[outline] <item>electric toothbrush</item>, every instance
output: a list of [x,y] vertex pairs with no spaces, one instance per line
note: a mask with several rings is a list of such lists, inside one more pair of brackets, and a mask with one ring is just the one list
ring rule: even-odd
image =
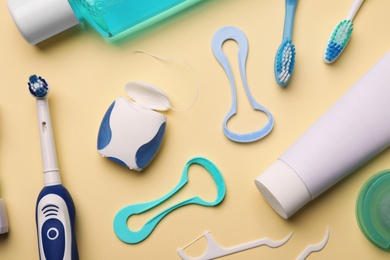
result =
[[65,187],[62,185],[57,162],[55,146],[53,135],[48,102],[46,97],[49,91],[49,86],[44,79],[33,74],[29,79],[28,87],[31,94],[36,98],[42,155],[44,179],[44,187],[38,197],[36,207],[36,221],[39,251],[40,259],[56,259],[77,260],[79,259],[74,228],[75,214],[75,208],[71,196]]

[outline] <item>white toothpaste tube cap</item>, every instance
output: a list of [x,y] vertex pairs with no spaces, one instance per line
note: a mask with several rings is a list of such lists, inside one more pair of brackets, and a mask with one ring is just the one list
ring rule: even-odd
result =
[[286,219],[288,218],[301,208],[307,203],[312,200],[312,198],[305,184],[293,169],[281,160],[278,160],[274,163],[260,175],[256,178],[255,182],[256,186],[265,199],[276,212],[281,216]]

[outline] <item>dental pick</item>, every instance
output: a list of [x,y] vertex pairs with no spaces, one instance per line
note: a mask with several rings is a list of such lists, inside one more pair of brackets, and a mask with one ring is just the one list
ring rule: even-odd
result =
[[[182,248],[177,250],[180,257],[184,260],[207,260],[221,257],[236,253],[247,250],[257,247],[265,245],[269,247],[274,248],[279,247],[285,244],[291,237],[294,233],[291,233],[283,239],[279,241],[273,241],[268,238],[264,238],[239,245],[229,248],[224,248],[218,245],[214,239],[210,235],[209,231],[205,231],[203,235],[197,239],[188,245]],[[183,250],[190,245],[195,242],[199,240],[199,239],[204,236],[207,241],[208,247],[205,253],[201,257],[195,258],[191,258],[184,254]]]
[[310,245],[306,247],[304,251],[298,256],[296,260],[305,260],[310,254],[314,252],[318,252],[323,249],[326,245],[328,241],[330,233],[330,228],[328,227],[325,235],[323,239],[320,243],[314,245]]

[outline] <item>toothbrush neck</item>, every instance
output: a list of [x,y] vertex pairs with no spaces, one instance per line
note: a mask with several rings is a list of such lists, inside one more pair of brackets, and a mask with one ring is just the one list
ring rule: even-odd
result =
[[286,39],[292,40],[292,34],[294,19],[295,12],[296,6],[296,2],[298,1],[286,1],[285,19],[284,24],[283,40],[288,40]]
[[346,20],[350,20],[352,21],[356,15],[358,11],[363,3],[364,0],[354,0],[353,4],[351,6],[345,19]]
[[53,185],[61,183],[58,166],[56,153],[54,140],[53,136],[52,127],[50,116],[50,112],[48,102],[46,98],[41,99],[37,99],[37,107],[38,117],[40,136],[42,157],[44,177],[44,183],[48,185]]

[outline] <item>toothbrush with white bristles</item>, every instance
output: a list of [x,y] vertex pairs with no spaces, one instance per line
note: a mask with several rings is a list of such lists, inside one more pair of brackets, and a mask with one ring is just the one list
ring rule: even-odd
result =
[[296,6],[298,0],[286,0],[285,11],[284,29],[283,34],[282,42],[278,49],[275,57],[274,66],[274,72],[276,81],[279,85],[283,87],[287,85],[291,78],[295,62],[295,47],[292,41],[292,34],[294,18]]
[[345,48],[350,39],[353,29],[353,24],[352,22],[357,13],[364,1],[365,0],[354,0],[351,6],[345,19],[338,24],[336,26],[333,30],[330,36],[325,49],[323,58],[325,63],[331,63],[335,61],[340,55]]
[[57,161],[48,101],[46,97],[49,91],[49,86],[44,79],[33,74],[29,79],[28,87],[31,94],[36,98],[42,154],[44,179],[44,187],[38,197],[36,207],[36,220],[39,255],[41,260],[46,259],[56,259],[77,260],[79,259],[74,229],[75,213],[75,209],[72,198],[66,188],[62,186]]

